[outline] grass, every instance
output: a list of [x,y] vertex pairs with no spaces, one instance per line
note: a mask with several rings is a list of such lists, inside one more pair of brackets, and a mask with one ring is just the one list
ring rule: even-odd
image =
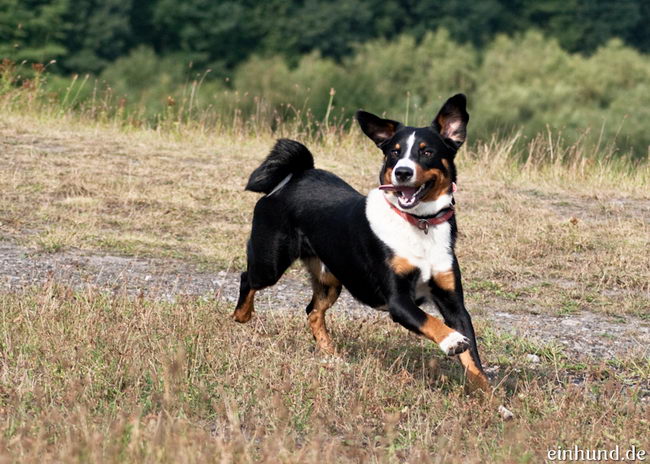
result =
[[[245,243],[256,195],[241,191],[249,173],[267,153],[276,135],[265,131],[254,135],[236,131],[211,133],[196,127],[173,132],[117,127],[80,119],[8,112],[0,125],[0,161],[5,169],[0,171],[0,235],[50,254],[76,248],[137,255],[190,259],[218,269],[239,269],[243,266]],[[622,161],[550,164],[530,160],[546,157],[539,148],[525,164],[516,163],[508,141],[476,146],[459,154],[459,223],[461,230],[458,253],[470,286],[477,286],[476,301],[489,308],[505,302],[510,309],[556,312],[584,309],[611,314],[645,315],[650,293],[650,195],[647,189],[650,167],[647,163],[625,170]],[[347,133],[335,130],[316,140],[305,140],[315,153],[317,166],[339,173],[357,189],[367,191],[374,187],[380,162],[379,151],[355,132]],[[481,287],[481,282],[492,282],[497,290]],[[558,303],[558,291],[568,303]]]
[[[0,461],[39,462],[488,462],[523,463],[545,461],[547,449],[577,445],[583,448],[649,447],[648,398],[642,398],[650,380],[648,356],[601,361],[570,358],[560,346],[537,344],[478,322],[477,331],[483,357],[499,368],[494,399],[465,395],[461,370],[429,344],[383,318],[365,320],[333,316],[331,325],[341,358],[324,358],[315,353],[302,311],[260,312],[248,326],[235,325],[227,316],[233,308],[221,301],[183,298],[175,303],[75,291],[58,282],[16,293],[0,292]],[[202,264],[212,271],[241,269],[255,195],[241,191],[246,179],[279,135],[299,138],[314,150],[317,166],[334,171],[363,192],[375,187],[380,153],[354,129],[326,126],[317,134],[287,124],[277,132],[238,125],[212,126],[185,119],[163,120],[157,129],[140,127],[122,116],[107,117],[100,106],[87,113],[28,97],[33,90],[5,90],[0,99],[0,238],[18,242],[42,253],[61,253],[78,248],[93,252],[171,258]],[[468,305],[477,316],[494,310],[569,316],[581,311],[599,312],[621,320],[635,316],[647,321],[650,295],[650,164],[585,152],[582,146],[563,147],[546,136],[523,144],[514,139],[471,144],[459,153],[459,257],[464,273]],[[515,412],[514,420],[504,422],[495,407],[502,403]]]
[[[648,449],[648,406],[638,398],[636,387],[625,387],[625,376],[649,376],[650,365],[639,360],[635,367],[622,365],[577,366],[581,383],[574,383],[557,348],[540,346],[478,327],[484,354],[493,360],[503,356],[497,394],[517,415],[506,423],[496,412],[495,403],[464,395],[461,371],[430,344],[410,334],[383,318],[364,322],[333,319],[332,327],[343,354],[339,360],[316,355],[303,317],[292,312],[262,313],[249,325],[237,325],[228,318],[231,308],[212,301],[189,299],[172,304],[74,291],[55,284],[18,294],[0,295],[1,366],[0,389],[0,452],[13,461],[36,462],[296,462],[542,462],[547,450],[576,443],[585,448],[610,448],[635,444]],[[534,350],[542,361],[532,366],[524,356]]]

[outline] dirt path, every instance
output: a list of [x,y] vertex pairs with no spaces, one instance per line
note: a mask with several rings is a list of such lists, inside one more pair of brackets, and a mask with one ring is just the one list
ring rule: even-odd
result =
[[[171,301],[182,295],[198,296],[209,298],[217,297],[234,304],[238,288],[238,273],[222,271],[210,272],[182,261],[114,256],[71,251],[53,254],[37,253],[9,242],[0,242],[0,290],[17,290],[51,280],[64,283],[79,289],[89,287],[116,293],[120,292]],[[562,317],[507,312],[498,308],[485,308],[481,316],[474,316],[478,323],[486,322],[501,332],[513,333],[544,343],[553,343],[563,346],[566,353],[581,359],[585,358],[606,359],[617,357],[648,356],[647,342],[650,338],[650,323],[629,317],[622,319],[585,312]],[[307,281],[296,271],[292,271],[273,288],[260,292],[255,309],[262,311],[284,308],[300,311],[305,307],[311,296]],[[333,317],[388,317],[356,302],[348,293],[344,292],[332,312]]]

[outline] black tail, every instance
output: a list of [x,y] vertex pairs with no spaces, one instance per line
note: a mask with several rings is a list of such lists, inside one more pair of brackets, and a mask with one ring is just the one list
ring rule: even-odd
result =
[[303,145],[296,141],[288,139],[279,139],[267,157],[258,168],[253,171],[246,186],[246,190],[268,194],[290,174],[295,174],[310,169],[314,167],[313,157],[309,150]]

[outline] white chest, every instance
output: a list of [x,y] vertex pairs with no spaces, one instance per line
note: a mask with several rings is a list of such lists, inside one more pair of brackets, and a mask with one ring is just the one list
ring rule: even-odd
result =
[[437,273],[448,271],[452,269],[453,257],[451,246],[451,225],[447,222],[430,227],[427,234],[412,225],[392,211],[380,190],[376,189],[369,193],[366,206],[366,214],[373,232],[398,256],[405,259],[420,270],[422,282],[427,282]]

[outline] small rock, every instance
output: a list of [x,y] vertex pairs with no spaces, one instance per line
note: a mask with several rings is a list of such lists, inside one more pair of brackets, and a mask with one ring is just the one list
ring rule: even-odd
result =
[[534,363],[539,363],[541,360],[539,356],[535,354],[527,354],[526,358],[529,362]]
[[514,414],[509,410],[502,405],[500,405],[498,409],[498,411],[503,419],[507,421],[508,420],[510,420],[514,418]]

